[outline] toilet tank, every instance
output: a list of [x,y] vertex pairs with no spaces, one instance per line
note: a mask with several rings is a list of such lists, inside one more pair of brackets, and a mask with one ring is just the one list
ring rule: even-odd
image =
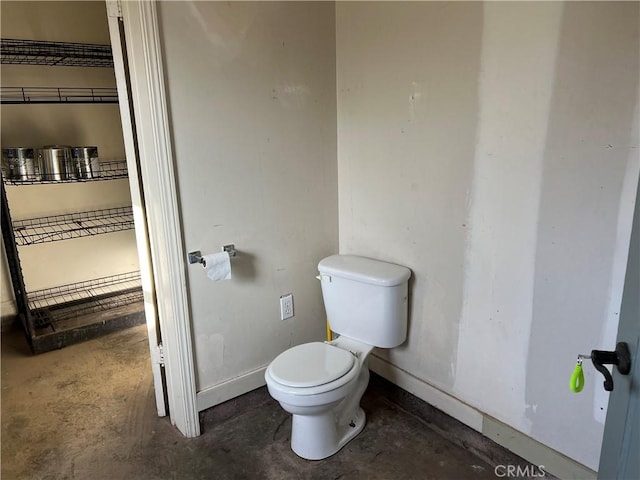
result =
[[332,255],[320,261],[318,267],[326,313],[332,331],[373,346],[391,348],[403,343],[407,335],[408,282],[411,272],[407,267],[353,255]]

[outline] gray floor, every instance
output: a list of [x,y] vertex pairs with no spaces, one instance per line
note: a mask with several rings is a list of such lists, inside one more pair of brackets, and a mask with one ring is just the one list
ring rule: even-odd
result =
[[201,416],[203,435],[195,439],[185,439],[165,419],[156,416],[145,327],[133,328],[91,341],[35,356],[30,354],[20,331],[2,334],[2,479],[387,479],[456,479],[495,478],[493,465],[520,460],[460,424],[377,377],[373,377],[361,404],[368,416],[365,430],[339,453],[324,461],[307,461],[299,458],[289,449],[291,419],[263,388],[204,412]]

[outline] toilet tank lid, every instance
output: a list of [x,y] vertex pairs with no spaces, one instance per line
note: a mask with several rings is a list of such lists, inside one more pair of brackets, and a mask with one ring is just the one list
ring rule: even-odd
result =
[[379,286],[389,287],[399,285],[407,281],[411,275],[411,271],[406,267],[390,263],[359,256],[351,255],[338,255],[340,254],[327,257],[320,261],[318,265],[318,269],[321,274],[338,277]]

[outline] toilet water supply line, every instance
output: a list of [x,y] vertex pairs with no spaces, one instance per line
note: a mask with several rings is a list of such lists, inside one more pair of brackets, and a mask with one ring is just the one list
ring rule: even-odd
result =
[[327,318],[326,325],[326,332],[327,342],[331,342],[332,340],[332,334],[330,326],[328,319]]

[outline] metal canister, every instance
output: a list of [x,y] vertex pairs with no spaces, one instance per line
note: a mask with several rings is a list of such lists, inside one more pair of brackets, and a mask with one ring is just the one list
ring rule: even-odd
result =
[[11,178],[11,174],[12,172],[9,163],[7,152],[8,149],[2,149],[2,153],[1,170],[3,179],[9,179]]
[[77,178],[77,172],[71,154],[71,146],[66,146],[55,145],[51,146],[46,146],[39,150],[39,157],[42,180],[57,181]]
[[2,148],[2,173],[5,178],[17,181],[30,181],[37,180],[39,176],[39,172],[34,161],[34,149],[29,147],[16,147],[12,148]]
[[98,148],[95,146],[72,147],[72,156],[78,172],[78,178],[87,179],[95,178],[100,176],[100,164],[98,154]]

